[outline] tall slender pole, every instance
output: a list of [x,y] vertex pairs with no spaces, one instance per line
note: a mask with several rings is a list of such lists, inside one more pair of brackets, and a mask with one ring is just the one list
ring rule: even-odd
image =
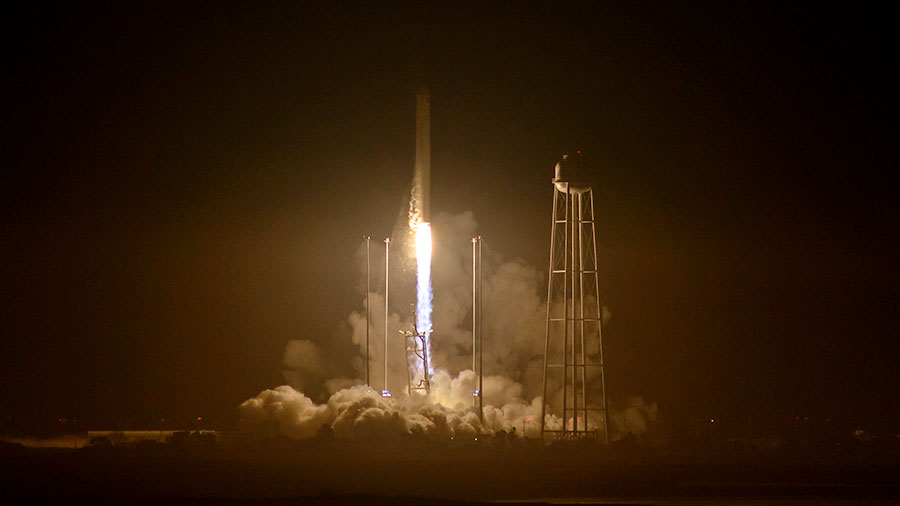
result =
[[575,340],[578,333],[577,323],[578,313],[578,294],[577,290],[578,286],[575,281],[578,271],[578,235],[576,229],[578,226],[578,215],[575,209],[578,204],[578,193],[572,193],[572,202],[572,348],[570,359],[572,362],[572,432],[578,432],[578,394],[575,379],[578,375],[578,369],[575,365]]
[[478,300],[478,316],[479,356],[479,395],[478,399],[479,403],[479,418],[483,423],[483,400],[484,396],[483,389],[483,316],[482,298],[483,292],[482,281],[483,277],[482,270],[482,237],[478,235],[478,291],[479,295]]
[[593,199],[593,194],[591,190],[590,207],[591,205],[592,236],[595,264],[594,273],[597,313],[598,322],[597,324],[599,345],[600,377],[602,392],[602,401],[604,433],[604,440],[605,444],[609,445],[609,417],[608,398],[605,380],[605,358],[603,350],[603,342],[602,333],[603,321],[602,304],[600,299],[599,284],[599,262],[597,249],[596,228],[596,217]]
[[544,439],[546,412],[547,406],[547,378],[549,347],[551,314],[551,299],[553,282],[554,266],[554,256],[555,240],[557,224],[558,198],[558,191],[554,182],[553,187],[553,209],[551,215],[551,232],[547,298],[547,312],[543,366],[542,392],[541,411],[541,441]]
[[[474,374],[477,371],[476,366],[476,337],[477,333],[476,328],[477,316],[476,303],[477,305],[476,277],[477,273],[476,260],[476,248],[477,238],[473,237],[471,240],[472,244],[472,370]],[[476,387],[473,393],[473,407],[477,402],[477,397],[480,393],[479,389]]]
[[370,377],[370,296],[370,236],[365,236],[366,244],[366,385],[371,388]]
[[384,333],[384,383],[382,395],[388,395],[388,390],[387,374],[388,372],[388,356],[387,347],[388,341],[389,295],[389,250],[390,238],[385,238],[384,242],[385,244],[385,310]]
[[570,255],[568,248],[570,242],[569,231],[571,223],[570,212],[571,203],[569,182],[565,182],[565,222],[564,245],[564,287],[563,291],[564,305],[564,332],[562,362],[563,366],[563,386],[562,409],[562,430],[564,435],[568,430],[567,418],[568,384],[568,358],[569,324],[570,320],[569,309],[569,283],[571,283],[571,267],[569,263]]
[[579,266],[579,301],[581,321],[580,322],[580,365],[581,381],[580,388],[582,400],[581,403],[584,417],[583,422],[583,430],[588,431],[588,415],[586,391],[586,375],[585,332],[584,281],[585,271],[585,265],[584,254],[587,249],[584,244],[584,218],[583,193],[578,195],[578,218]]
[[571,356],[572,370],[573,420],[573,432],[578,432],[578,415],[577,380],[578,372],[576,354],[579,315],[578,294],[577,289],[576,276],[580,278],[580,246],[578,242],[579,237],[578,233],[579,221],[577,210],[579,194],[572,194],[572,269],[573,273],[572,282],[572,307],[573,323]]

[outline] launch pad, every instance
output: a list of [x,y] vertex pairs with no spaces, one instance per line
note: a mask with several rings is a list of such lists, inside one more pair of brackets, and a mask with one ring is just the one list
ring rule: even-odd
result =
[[[580,151],[577,158],[564,157],[557,165],[552,183],[553,198],[541,404],[541,439],[599,439],[606,445],[609,441],[608,412],[602,344],[602,309],[599,292],[599,269],[597,261],[596,220],[591,185],[583,182]],[[405,364],[407,372],[406,394],[427,396],[430,392],[434,364],[431,355],[433,297],[431,273],[432,241],[430,212],[430,96],[422,89],[416,96],[416,143],[415,172],[409,207],[409,233],[414,239],[414,258],[416,270],[416,301],[410,330],[398,330],[404,339]],[[473,406],[483,419],[483,337],[481,319],[481,264],[482,240],[480,236],[472,239],[472,371],[479,376],[472,392]],[[384,383],[381,396],[389,398],[388,380],[390,241],[388,237],[385,242],[384,329]],[[548,418],[556,417],[552,427],[548,427]],[[367,346],[367,370],[370,357]],[[367,344],[368,340],[368,311],[367,307]]]
[[[415,170],[409,208],[409,232],[414,238],[414,257],[416,269],[416,301],[413,315],[412,330],[398,330],[405,340],[404,350],[407,373],[407,393],[429,395],[433,370],[431,352],[433,297],[431,273],[432,247],[432,236],[430,216],[430,96],[426,88],[420,88],[416,95],[416,133]],[[482,346],[480,315],[480,273],[481,237],[473,238],[473,288],[472,369],[479,373],[479,380],[473,391],[473,404],[477,407],[480,419],[483,405],[482,362],[476,362]],[[384,288],[384,345],[382,353],[384,362],[384,374],[381,395],[386,398],[392,396],[388,386],[388,362],[390,306],[390,238],[385,238]],[[366,243],[366,288],[366,382],[371,388],[371,379],[369,375],[370,351],[369,327],[370,259],[369,236],[364,236]]]

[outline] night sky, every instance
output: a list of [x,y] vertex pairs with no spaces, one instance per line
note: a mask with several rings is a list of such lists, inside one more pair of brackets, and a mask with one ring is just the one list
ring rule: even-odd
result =
[[360,302],[356,256],[363,234],[386,237],[403,209],[414,169],[414,89],[427,83],[432,101],[432,208],[435,213],[473,210],[492,253],[522,259],[544,273],[548,255],[552,168],[564,150],[582,149],[594,170],[603,299],[613,316],[605,330],[609,388],[615,404],[634,394],[659,403],[659,419],[679,424],[696,417],[759,418],[830,417],[897,426],[900,422],[897,168],[894,16],[871,6],[641,3],[425,3],[212,2],[38,6],[4,16],[4,159],[0,254],[0,415],[83,418],[104,426],[131,419],[204,417],[224,427],[234,421],[237,403],[283,382],[281,358],[288,339],[328,340]]

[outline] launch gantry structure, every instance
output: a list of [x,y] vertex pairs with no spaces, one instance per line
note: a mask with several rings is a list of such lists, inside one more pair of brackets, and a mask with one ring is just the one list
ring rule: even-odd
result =
[[430,392],[429,367],[427,349],[427,342],[431,334],[431,329],[420,332],[414,323],[413,331],[399,331],[405,336],[407,343],[407,352],[410,359],[407,365],[408,381],[408,389],[409,393],[416,392],[426,395]]

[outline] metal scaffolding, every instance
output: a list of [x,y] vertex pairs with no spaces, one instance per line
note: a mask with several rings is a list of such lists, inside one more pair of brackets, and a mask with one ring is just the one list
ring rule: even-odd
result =
[[[602,344],[602,314],[599,290],[595,220],[592,189],[589,185],[553,179],[554,188],[548,285],[541,424],[541,439],[596,438],[606,445],[608,441],[608,412]],[[550,415],[560,416],[560,423],[547,424]]]
[[432,329],[421,330],[414,326],[413,331],[400,331],[401,334],[405,336],[407,347],[407,363],[408,391],[411,396],[414,391],[427,396],[430,391],[429,364],[428,365],[427,342],[431,333]]

